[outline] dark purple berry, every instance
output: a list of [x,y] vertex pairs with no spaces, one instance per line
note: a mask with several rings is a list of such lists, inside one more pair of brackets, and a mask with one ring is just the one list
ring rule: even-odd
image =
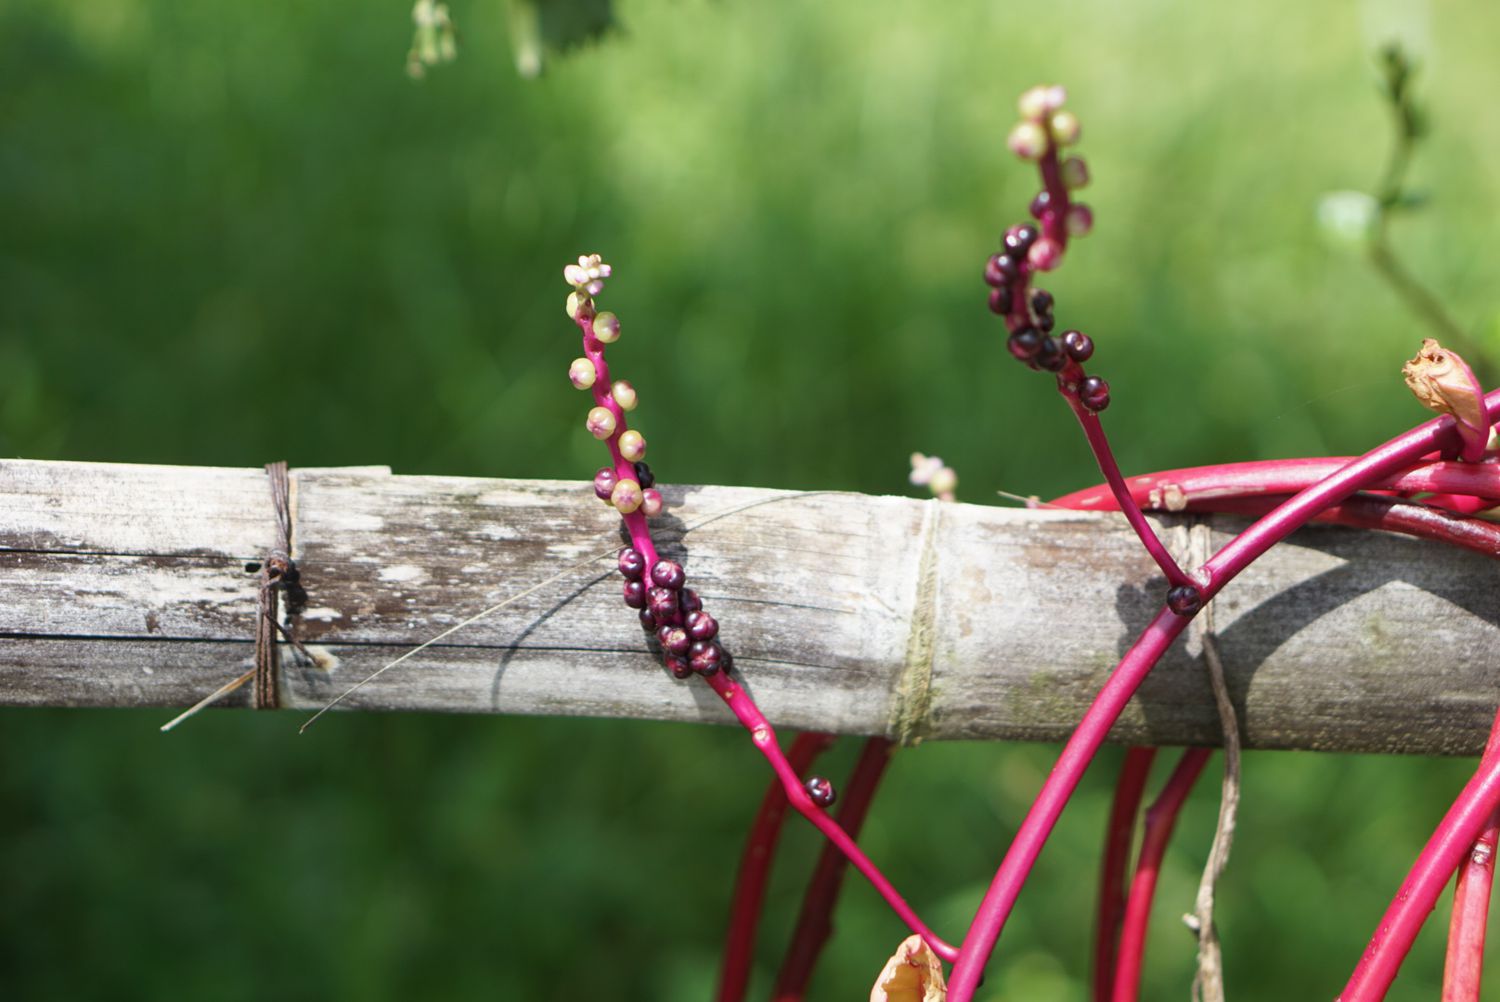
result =
[[597,497],[605,501],[610,500],[618,479],[614,469],[609,467],[604,467],[597,471],[594,480],[594,489]]
[[1041,219],[1042,215],[1050,209],[1051,203],[1051,194],[1047,191],[1042,189],[1034,198],[1030,204],[1029,210],[1033,218]]
[[[1014,262],[1009,259],[1003,259],[1001,255],[995,254],[987,260],[984,271],[984,281],[992,287],[999,288],[1008,284],[1015,276]],[[1001,270],[1000,264],[1001,260],[1006,260],[1010,266],[1011,275]]]
[[618,552],[618,565],[620,573],[628,580],[635,581],[642,579],[645,568],[645,560],[642,554],[633,548],[627,547]]
[[639,618],[642,628],[648,632],[654,633],[658,626],[655,615],[648,609],[642,609],[639,613]]
[[676,591],[681,589],[685,582],[685,573],[681,565],[674,561],[668,560],[660,560],[653,567],[651,573],[651,579],[658,586]]
[[1048,336],[1044,339],[1040,348],[1035,357],[1036,362],[1040,368],[1053,372],[1060,371],[1066,364],[1068,358],[1057,338]]
[[693,640],[698,641],[710,641],[717,635],[718,625],[715,619],[709,614],[701,610],[697,610],[686,614],[684,624]]
[[645,585],[637,579],[625,582],[623,595],[625,604],[630,608],[639,609],[644,609],[647,603]]
[[676,592],[664,587],[653,587],[647,591],[648,608],[659,623],[667,624],[677,621],[679,609]]
[[667,652],[679,656],[687,655],[692,643],[685,629],[679,626],[662,625],[657,629],[656,636],[663,649]]
[[1094,345],[1090,337],[1077,330],[1068,330],[1062,336],[1063,346],[1073,360],[1081,363],[1086,361],[1093,355]]
[[655,484],[655,480],[654,475],[647,463],[643,461],[637,461],[632,465],[636,474],[636,478],[642,489],[647,489],[652,488]]
[[805,782],[804,787],[807,793],[814,803],[821,807],[826,808],[832,806],[838,797],[832,782],[822,776],[812,776]]
[[996,272],[1004,277],[1007,282],[1012,281],[1020,274],[1019,263],[1017,258],[1008,254],[999,254],[990,259]]
[[1017,258],[1025,258],[1031,246],[1037,240],[1038,232],[1035,227],[1025,224],[1011,227],[1006,233],[1003,241],[1007,252]]
[[1031,327],[1026,327],[1011,335],[1007,342],[1007,348],[1014,357],[1024,361],[1034,358],[1040,350],[1045,339],[1039,330]]
[[688,652],[689,662],[692,670],[702,675],[708,676],[717,673],[722,667],[722,648],[715,642],[709,642],[699,641],[691,645]]
[[1003,316],[1010,312],[1013,298],[1011,288],[1007,285],[992,290],[988,297],[988,306],[991,312]]
[[728,650],[721,647],[721,651],[720,660],[721,670],[727,674],[733,671],[734,661],[732,655]]
[[1039,315],[1048,314],[1053,310],[1054,298],[1050,292],[1042,289],[1036,289],[1031,294],[1030,303],[1033,311]]
[[1180,616],[1189,616],[1194,614],[1202,608],[1203,602],[1202,594],[1196,586],[1184,584],[1174,587],[1168,592],[1167,605],[1172,612]]
[[702,602],[696,592],[691,589],[685,588],[681,591],[679,601],[680,607],[685,614],[701,610],[703,606]]
[[1054,329],[1055,323],[1055,317],[1050,313],[1045,313],[1038,316],[1036,322],[1040,330],[1049,333]]
[[1088,409],[1096,412],[1101,411],[1107,407],[1110,401],[1109,386],[1105,380],[1096,376],[1090,376],[1084,379],[1080,389],[1080,402]]
[[663,654],[663,664],[676,679],[686,679],[692,675],[692,670],[688,661],[682,657],[670,654]]

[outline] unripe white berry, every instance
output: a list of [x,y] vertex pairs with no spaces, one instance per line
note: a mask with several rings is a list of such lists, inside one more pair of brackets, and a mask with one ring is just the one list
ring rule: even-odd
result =
[[644,458],[646,451],[646,441],[640,432],[635,430],[628,430],[621,434],[617,444],[621,454],[625,459],[633,463]]
[[1027,121],[1017,124],[1011,131],[1007,139],[1007,146],[1017,156],[1027,160],[1034,160],[1041,156],[1046,149],[1047,141],[1045,130],[1036,122]]
[[587,358],[581,357],[576,359],[571,363],[568,374],[572,384],[576,389],[585,390],[591,388],[595,382],[597,375],[594,363]]
[[629,514],[641,507],[643,500],[643,493],[638,482],[629,478],[618,482],[611,494],[610,503],[622,514]]
[[608,344],[616,342],[620,335],[620,326],[618,318],[613,312],[605,311],[598,314],[594,317],[592,327],[594,335],[599,341]]
[[1081,134],[1081,125],[1076,115],[1068,111],[1060,111],[1053,115],[1050,122],[1052,131],[1059,144],[1064,146],[1071,145],[1077,142]]
[[621,409],[627,412],[632,411],[636,408],[638,401],[637,393],[629,382],[624,380],[619,380],[612,385],[612,396]]
[[617,425],[614,413],[606,407],[596,406],[589,411],[586,423],[586,428],[596,439],[605,440],[615,433]]

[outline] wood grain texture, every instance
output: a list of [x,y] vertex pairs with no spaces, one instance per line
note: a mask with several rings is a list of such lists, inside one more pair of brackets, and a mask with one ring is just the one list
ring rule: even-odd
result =
[[[655,526],[663,552],[686,563],[690,581],[719,620],[746,685],[778,726],[916,738],[1059,739],[1066,736],[1115,662],[1158,607],[1165,585],[1118,516],[939,504],[900,498],[711,487],[665,488],[669,511]],[[724,722],[730,718],[703,684],[675,682],[658,667],[620,594],[612,556],[620,544],[618,519],[581,483],[394,476],[379,468],[292,471],[293,546],[311,601],[291,624],[298,636],[338,657],[334,668],[303,667],[283,648],[282,698],[291,708],[314,709],[380,665],[469,616],[537,584],[538,588],[383,675],[343,704],[350,709],[556,714]],[[0,705],[185,706],[251,667],[256,607],[255,570],[275,538],[274,517],[263,471],[19,461],[0,461]],[[1482,748],[1500,691],[1500,600],[1493,561],[1402,537],[1323,527],[1302,531],[1231,585],[1217,603],[1220,644],[1248,747],[1475,754]],[[1115,739],[1163,744],[1217,742],[1218,724],[1204,667],[1182,644],[1159,667],[1117,725]],[[1219,547],[1237,523],[1221,519],[1165,527],[1169,542],[1185,553],[1189,531]]]

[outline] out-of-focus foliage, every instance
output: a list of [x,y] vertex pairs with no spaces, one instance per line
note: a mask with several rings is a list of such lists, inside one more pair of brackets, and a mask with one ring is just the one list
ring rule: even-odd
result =
[[[576,351],[559,268],[582,251],[602,251],[617,270],[606,297],[627,329],[611,360],[641,391],[640,421],[664,480],[904,492],[910,452],[937,452],[963,476],[959,499],[986,502],[994,489],[1048,495],[1096,478],[1049,383],[1007,359],[978,274],[1004,225],[1020,218],[1036,182],[1002,147],[1017,92],[1036,81],[1065,81],[1083,124],[1097,225],[1051,282],[1061,322],[1093,334],[1115,401],[1106,417],[1127,471],[1229,459],[1357,451],[1423,418],[1398,376],[1423,334],[1363,261],[1322,244],[1313,212],[1321,192],[1374,186],[1389,137],[1371,56],[1389,38],[1359,7],[1201,4],[633,0],[614,5],[617,29],[520,79],[504,5],[455,4],[462,56],[417,84],[402,69],[412,29],[405,4],[17,0],[0,8],[0,454],[63,459],[233,465],[390,463],[398,472],[585,478],[600,459],[564,370]],[[0,713],[0,994],[21,999],[707,998],[739,837],[768,774],[747,743],[732,731],[606,722],[339,716],[299,739],[285,715],[207,714],[165,739],[156,713]],[[1467,772],[1467,764],[1282,754],[1248,756],[1241,832],[1220,895],[1229,990],[1241,998],[1331,997],[1348,972],[1401,873]],[[1433,202],[1391,230],[1408,263],[1495,346],[1500,66],[1492,54],[1500,12],[1469,1],[1435,6],[1416,49],[1433,126],[1411,176]],[[1054,750],[932,744],[898,758],[869,825],[868,845],[948,935],[959,934]],[[1006,933],[985,999],[1080,999],[1084,990],[1092,886],[1113,758],[1090,776]],[[1215,808],[1202,794],[1189,807],[1164,876],[1145,997],[1185,993],[1192,942],[1173,925],[1190,904]],[[858,997],[902,934],[866,889],[851,882],[815,997]],[[769,965],[787,933],[814,840],[797,825],[771,898],[763,951]],[[1442,937],[1425,937],[1393,998],[1433,998]]]

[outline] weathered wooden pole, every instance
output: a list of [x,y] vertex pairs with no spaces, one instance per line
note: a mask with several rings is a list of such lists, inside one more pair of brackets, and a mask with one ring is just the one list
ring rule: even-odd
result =
[[[918,738],[1057,739],[1066,735],[1124,648],[1158,607],[1164,587],[1127,528],[1115,516],[941,504],[901,498],[712,487],[670,487],[658,537],[720,619],[739,674],[773,721],[785,727]],[[280,705],[310,710],[377,668],[470,615],[541,585],[383,675],[341,705],[349,709],[555,714],[725,722],[723,705],[699,685],[676,682],[657,666],[619,593],[617,520],[582,483],[392,476],[381,468],[294,470],[291,475],[292,548],[309,601],[287,624],[297,638],[336,657],[331,667],[303,666],[281,645]],[[0,704],[61,706],[188,706],[253,665],[260,570],[278,535],[264,470],[0,461]],[[1248,747],[1477,754],[1500,696],[1500,594],[1495,563],[1473,554],[1388,534],[1321,527],[1301,532],[1234,583],[1217,602],[1218,636]],[[1204,667],[1181,646],[1162,663],[1115,729],[1119,741],[1213,743],[1219,730]],[[1217,547],[1235,521],[1169,522],[1167,538]],[[246,706],[249,687],[224,700]]]

